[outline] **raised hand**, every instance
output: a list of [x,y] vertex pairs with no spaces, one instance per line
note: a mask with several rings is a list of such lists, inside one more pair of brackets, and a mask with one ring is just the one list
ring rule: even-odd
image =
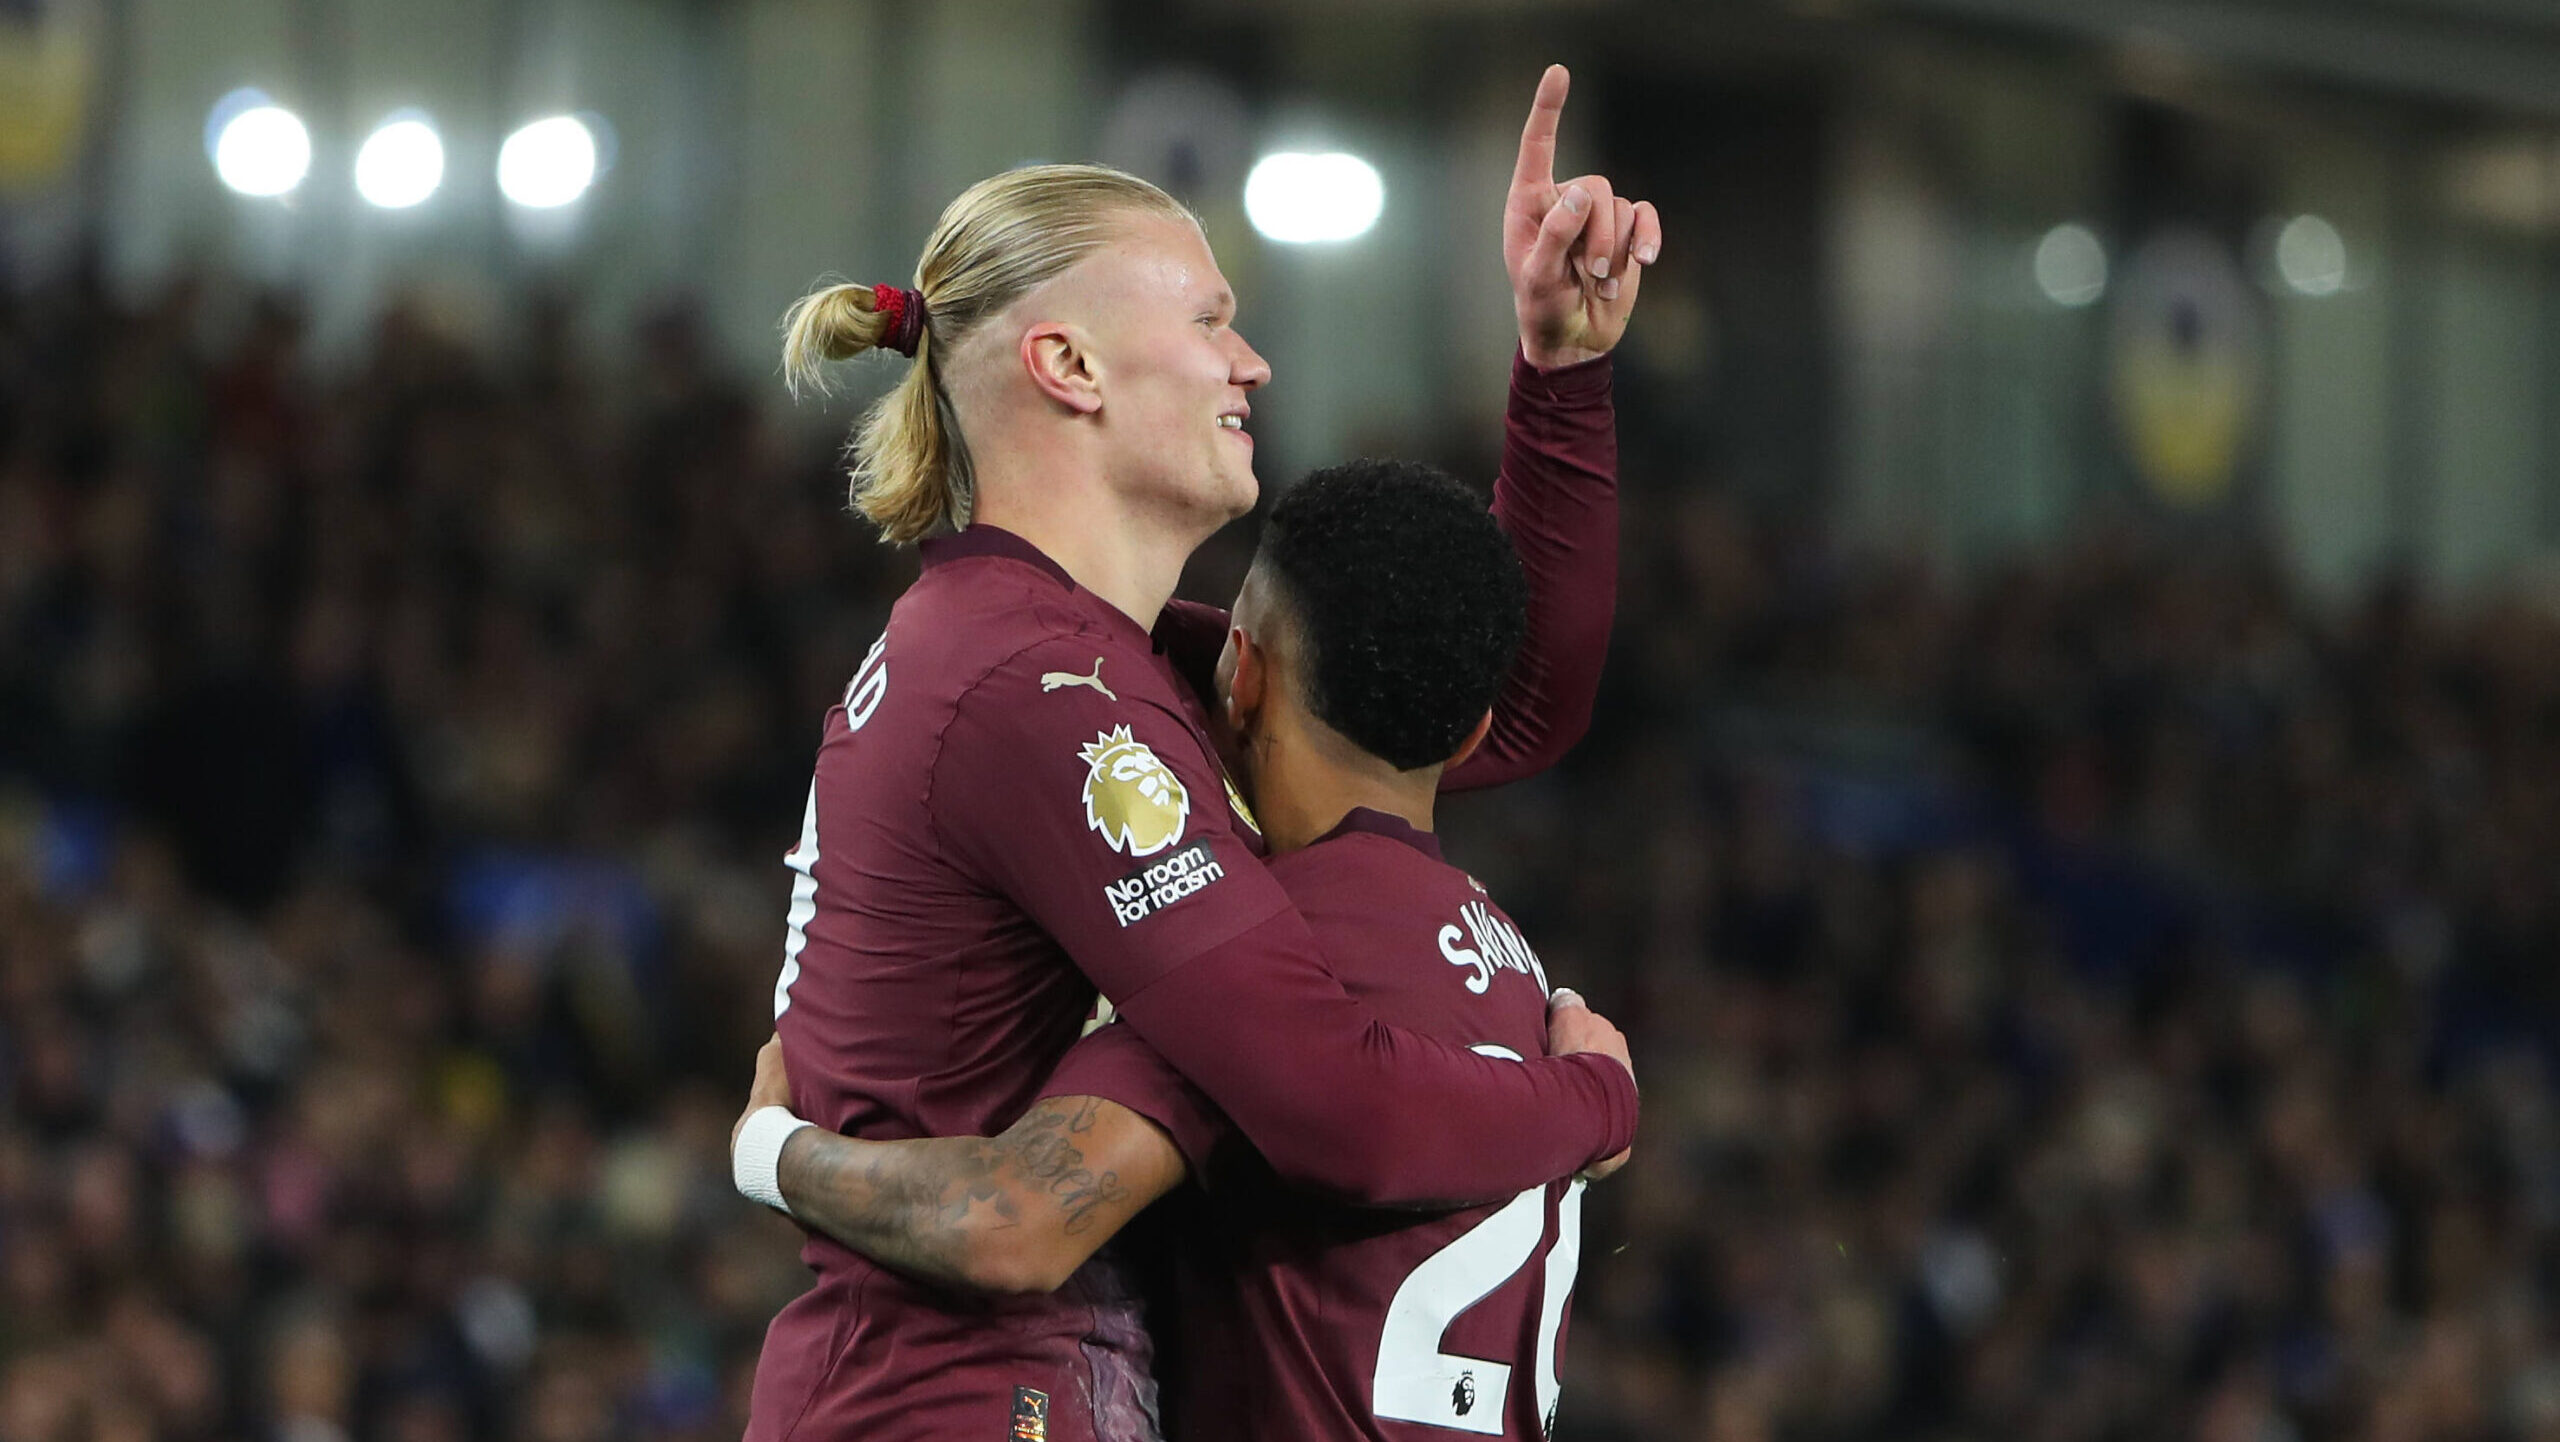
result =
[[1658,259],[1661,240],[1659,217],[1652,203],[1619,198],[1605,176],[1586,175],[1558,184],[1553,176],[1557,135],[1570,77],[1562,65],[1550,65],[1543,75],[1524,130],[1502,222],[1504,260],[1512,282],[1524,355],[1536,366],[1550,368],[1591,359],[1617,346],[1637,297],[1643,268]]

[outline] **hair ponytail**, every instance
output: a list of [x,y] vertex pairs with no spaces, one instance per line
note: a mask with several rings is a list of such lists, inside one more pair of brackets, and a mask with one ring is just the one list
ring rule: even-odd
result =
[[928,340],[920,344],[916,362],[896,387],[871,408],[857,430],[851,478],[851,504],[893,544],[909,544],[944,527],[966,527],[974,504],[974,486],[968,455],[946,395],[932,377]]
[[833,284],[804,296],[791,307],[784,319],[783,367],[786,384],[796,399],[807,389],[824,396],[832,391],[824,368],[827,362],[846,360],[881,345],[887,336],[888,318],[877,306],[877,288],[860,284]]
[[[1116,220],[1132,210],[1197,219],[1174,198],[1145,180],[1097,165],[1047,165],[1011,170],[973,185],[946,208],[929,239],[915,275],[925,312],[911,369],[865,416],[855,432],[850,501],[891,543],[911,543],[941,528],[966,526],[974,505],[974,478],[965,438],[942,374],[940,357],[1013,302],[1111,242]],[[888,344],[891,321],[870,285],[838,283],[805,295],[785,316],[783,369],[792,393],[828,390],[823,367]]]
[[[893,543],[910,543],[944,526],[966,525],[972,492],[965,450],[956,445],[957,427],[933,371],[930,323],[917,340],[915,363],[890,393],[872,406],[857,428],[851,472],[851,504]],[[824,396],[832,391],[824,366],[887,345],[893,319],[880,300],[880,286],[837,283],[807,294],[784,317],[783,371],[794,397],[810,389]]]

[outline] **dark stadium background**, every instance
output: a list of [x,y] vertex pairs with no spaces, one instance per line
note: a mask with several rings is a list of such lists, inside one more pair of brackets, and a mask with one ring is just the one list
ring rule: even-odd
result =
[[[822,272],[902,278],[935,209],[974,177],[1029,157],[1116,159],[1189,190],[1280,376],[1256,407],[1266,484],[1363,450],[1489,473],[1509,327],[1492,226],[1515,124],[1542,61],[1576,66],[1567,153],[1661,204],[1669,237],[1620,364],[1627,531],[1620,622],[1598,723],[1559,775],[1450,809],[1453,849],[1522,919],[1549,966],[1628,1028],[1647,1096],[1637,1164],[1593,1193],[1560,1439],[2456,1442],[2560,1437],[2560,1007],[2560,9],[2540,0],[1734,0],[1726,4],[734,0],[10,0],[0,23],[0,1426],[9,1442],[734,1438],[761,1325],[800,1282],[788,1226],[730,1194],[724,1143],[769,1013],[791,843],[818,725],[909,572],[844,513],[833,451],[860,398],[792,410],[775,377],[774,320]],[[1259,242],[1238,201],[1246,161],[1289,144],[1369,155],[1388,190],[1377,230],[1328,249]],[[314,166],[284,200],[229,195],[207,157],[208,110],[254,84],[307,118]],[[505,129],[553,109],[600,116],[609,166],[566,212],[511,209],[489,179]],[[414,104],[447,132],[446,185],[411,211],[359,204],[347,165],[377,118]],[[1250,523],[1203,553],[1198,590],[1233,584]]]

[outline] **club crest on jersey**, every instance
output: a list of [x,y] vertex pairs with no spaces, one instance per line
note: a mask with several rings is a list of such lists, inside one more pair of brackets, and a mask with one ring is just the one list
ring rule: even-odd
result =
[[1151,855],[1178,840],[1187,823],[1190,805],[1187,790],[1173,771],[1123,725],[1080,747],[1079,756],[1090,767],[1082,791],[1087,823],[1116,849],[1138,858]]

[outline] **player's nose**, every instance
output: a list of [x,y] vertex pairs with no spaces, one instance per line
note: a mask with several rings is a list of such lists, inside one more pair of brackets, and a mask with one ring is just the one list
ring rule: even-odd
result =
[[1230,331],[1236,354],[1231,360],[1231,382],[1248,390],[1258,388],[1269,381],[1272,371],[1266,360],[1240,335]]

